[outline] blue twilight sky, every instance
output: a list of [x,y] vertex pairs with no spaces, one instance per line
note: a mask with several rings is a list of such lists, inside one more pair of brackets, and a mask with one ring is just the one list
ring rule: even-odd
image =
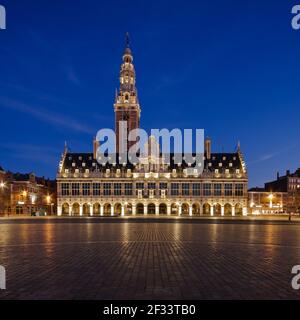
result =
[[26,172],[33,171],[39,175],[54,177],[65,139],[73,152],[91,151],[93,137],[100,127],[114,127],[113,102],[124,45],[124,33],[129,30],[137,75],[137,84],[142,111],[141,125],[145,128],[204,128],[213,141],[213,151],[233,152],[239,139],[248,165],[249,175],[249,186],[255,186],[273,178],[278,170],[283,174],[287,168],[293,170],[300,166],[300,32],[291,28],[291,9],[298,1],[278,0],[226,0],[145,1],[59,0],[0,0],[0,4],[5,5],[7,13],[7,31],[0,30],[0,110],[1,114],[0,137],[0,165],[8,170]]

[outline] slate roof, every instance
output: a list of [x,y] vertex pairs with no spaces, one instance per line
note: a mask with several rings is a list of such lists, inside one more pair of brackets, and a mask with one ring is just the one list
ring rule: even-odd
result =
[[[125,167],[123,164],[124,161],[120,161],[118,153],[116,156],[116,161],[115,165],[109,164],[102,165],[98,163],[96,159],[93,158],[93,153],[67,153],[65,157],[62,169],[68,169],[70,173],[76,169],[84,170],[89,168],[89,171],[99,170],[100,171],[113,168],[118,169],[124,168],[134,170],[134,165],[128,161],[125,161]],[[242,164],[241,159],[238,153],[212,153],[210,159],[204,159],[204,168],[208,170],[213,171],[218,168],[220,172],[230,169],[230,171],[238,169],[242,170]],[[179,168],[183,169],[189,166],[184,159],[181,166],[174,162],[174,154],[170,154],[170,159],[169,168],[170,170]],[[195,163],[190,166],[192,167],[195,166]],[[193,154],[191,155],[194,157],[197,155]]]

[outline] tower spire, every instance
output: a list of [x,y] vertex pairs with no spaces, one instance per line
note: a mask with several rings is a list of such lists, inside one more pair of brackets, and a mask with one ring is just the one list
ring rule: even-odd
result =
[[130,41],[129,32],[126,32],[125,38],[125,42],[126,48],[129,48],[130,46]]

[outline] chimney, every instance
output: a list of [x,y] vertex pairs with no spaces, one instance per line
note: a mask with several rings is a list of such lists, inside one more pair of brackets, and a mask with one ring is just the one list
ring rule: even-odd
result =
[[290,170],[287,170],[286,173],[287,176],[290,176]]
[[210,138],[206,138],[205,141],[205,150],[206,158],[209,160],[211,157],[211,140]]
[[98,149],[100,144],[98,143],[100,142],[95,139],[97,138],[94,138],[93,143],[93,158],[96,159],[97,155],[97,149]]
[[277,172],[277,180],[279,180],[280,176],[279,172]]

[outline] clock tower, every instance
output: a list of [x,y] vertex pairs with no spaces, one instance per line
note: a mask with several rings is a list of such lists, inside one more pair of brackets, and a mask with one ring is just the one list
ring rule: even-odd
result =
[[[115,115],[116,148],[117,153],[128,151],[131,146],[136,143],[134,141],[128,142],[128,136],[129,132],[140,127],[140,115],[141,111],[139,103],[138,98],[137,90],[135,84],[136,83],[135,72],[132,53],[129,44],[129,36],[127,32],[126,37],[126,43],[125,50],[123,56],[123,62],[121,66],[120,75],[120,86],[119,90],[116,90],[116,94],[114,107]],[[127,140],[127,146],[123,143]],[[125,129],[121,129],[125,125]]]

